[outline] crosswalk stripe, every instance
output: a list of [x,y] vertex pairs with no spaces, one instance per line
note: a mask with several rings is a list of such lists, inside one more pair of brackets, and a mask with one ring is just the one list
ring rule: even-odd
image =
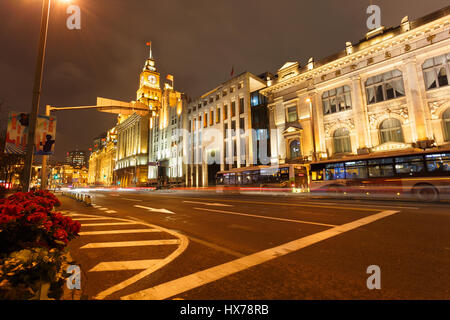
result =
[[79,218],[75,217],[74,219],[77,221],[83,221],[100,220],[110,220],[115,218],[104,217],[92,218],[91,217],[87,218]]
[[98,235],[117,234],[136,233],[148,233],[161,232],[160,230],[154,229],[128,229],[126,230],[114,230],[98,231],[94,231],[80,232],[79,235],[81,236],[94,235]]
[[161,261],[160,259],[154,259],[150,260],[146,260],[124,261],[101,262],[88,271],[91,272],[110,271],[133,270],[140,270],[147,269],[155,265]]
[[80,249],[97,248],[101,248],[122,247],[145,246],[171,245],[180,244],[180,240],[178,239],[171,239],[169,240],[166,239],[162,240],[155,240],[133,241],[111,242],[94,243],[90,243],[80,248]]
[[109,209],[107,208],[99,207],[98,209],[102,211],[105,211]]
[[135,225],[140,223],[134,222],[113,222],[111,223],[94,223],[86,224],[82,224],[80,225],[86,227],[93,226],[106,226],[123,225]]

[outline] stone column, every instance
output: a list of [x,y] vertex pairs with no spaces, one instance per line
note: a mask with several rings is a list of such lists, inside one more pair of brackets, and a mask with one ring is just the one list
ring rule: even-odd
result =
[[424,98],[421,92],[421,84],[418,77],[415,57],[409,57],[404,60],[402,69],[405,88],[405,92],[412,132],[412,142],[424,140],[427,140],[429,135],[427,130],[424,103]]
[[359,75],[351,78],[352,82],[351,90],[352,104],[356,133],[357,137],[356,138],[358,143],[357,145],[357,149],[361,149],[371,147],[371,141],[369,133],[369,124],[367,111],[365,102],[363,96],[361,80]]
[[271,153],[269,156],[271,160],[271,164],[272,163],[278,164],[279,155],[278,148],[278,136],[275,123],[275,105],[273,104],[268,105],[269,111],[269,130],[268,134],[270,137],[270,149]]

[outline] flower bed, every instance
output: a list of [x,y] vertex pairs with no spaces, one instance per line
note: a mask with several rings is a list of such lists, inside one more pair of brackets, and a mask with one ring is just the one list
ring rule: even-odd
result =
[[77,237],[80,229],[80,224],[54,210],[55,207],[61,205],[59,201],[52,193],[45,191],[35,191],[26,193],[17,193],[0,201],[0,299],[37,299],[47,296],[42,291],[43,286],[48,293],[48,297],[57,299],[61,297],[63,285],[67,275],[64,271],[67,264],[67,251],[66,247],[69,241]]

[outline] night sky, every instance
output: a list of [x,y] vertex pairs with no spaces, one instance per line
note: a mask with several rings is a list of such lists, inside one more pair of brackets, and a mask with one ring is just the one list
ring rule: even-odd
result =
[[[233,64],[235,75],[247,71],[258,74],[268,71],[275,73],[286,61],[299,61],[303,66],[311,56],[318,60],[344,49],[346,41],[357,42],[366,34],[366,9],[371,0],[318,0],[314,1],[286,0],[160,0],[73,0],[81,9],[82,23],[81,30],[70,31],[66,27],[66,9],[68,5],[52,0],[41,106],[42,114],[46,104],[57,106],[95,105],[97,96],[127,101],[135,100],[138,87],[139,74],[148,55],[146,41],[153,41],[153,53],[163,80],[167,74],[174,74],[176,89],[193,97],[200,95],[229,79]],[[1,110],[2,131],[8,110],[29,111],[31,106],[33,79],[37,53],[42,0],[0,0],[0,102],[5,101]],[[116,123],[116,116],[95,111],[66,111],[57,113],[56,160],[63,160],[66,152],[76,148],[87,150],[96,136],[110,128]],[[382,24],[387,27],[399,25],[402,18],[407,15],[412,20],[447,6],[449,0],[372,0],[382,8]]]

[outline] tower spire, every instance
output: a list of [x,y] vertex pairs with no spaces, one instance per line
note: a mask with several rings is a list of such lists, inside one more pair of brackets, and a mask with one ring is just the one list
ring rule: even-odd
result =
[[156,71],[155,65],[155,61],[153,57],[152,50],[152,45],[151,47],[152,42],[150,41],[145,44],[148,46],[149,46],[149,57],[146,62],[144,68],[144,72],[145,70]]
[[152,45],[151,47],[152,42],[150,40],[148,43],[147,41],[147,46],[149,46],[149,59],[153,59],[152,50]]

